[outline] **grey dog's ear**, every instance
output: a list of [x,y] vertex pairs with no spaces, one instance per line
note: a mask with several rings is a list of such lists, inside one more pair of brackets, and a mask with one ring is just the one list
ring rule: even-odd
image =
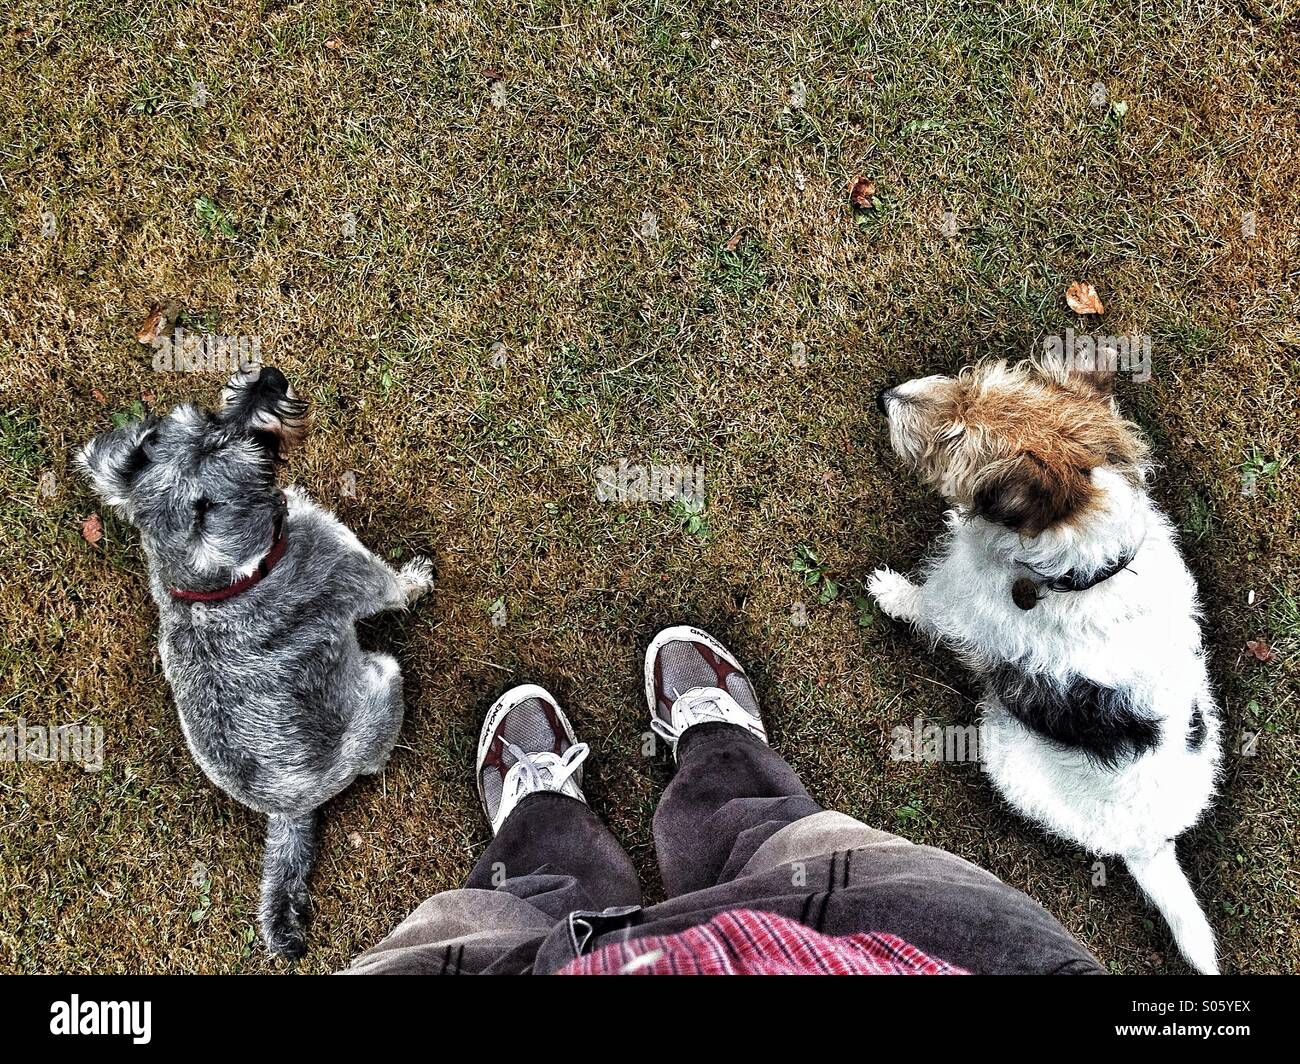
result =
[[274,458],[284,460],[289,452],[306,434],[307,402],[297,398],[283,373],[274,367],[255,367],[236,373],[223,390],[219,415],[223,422],[251,434],[265,444]]
[[96,492],[109,504],[129,511],[128,498],[134,479],[149,462],[146,445],[157,423],[156,418],[147,418],[100,434],[84,446],[76,460]]

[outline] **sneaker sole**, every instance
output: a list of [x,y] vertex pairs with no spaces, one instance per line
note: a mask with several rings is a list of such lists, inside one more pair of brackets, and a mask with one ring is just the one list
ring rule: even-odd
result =
[[644,663],[644,678],[647,707],[652,719],[657,715],[657,702],[655,694],[654,665],[659,652],[666,644],[676,641],[688,641],[702,643],[730,665],[746,675],[744,668],[726,647],[704,630],[691,626],[673,626],[662,630],[653,638],[646,651]]
[[510,689],[501,696],[490,708],[481,729],[477,747],[475,773],[476,790],[482,806],[487,806],[482,789],[482,767],[492,739],[503,717],[522,703],[534,698],[543,700],[552,706],[570,744],[576,743],[575,733],[567,717],[552,694],[543,687],[533,684],[523,684]]

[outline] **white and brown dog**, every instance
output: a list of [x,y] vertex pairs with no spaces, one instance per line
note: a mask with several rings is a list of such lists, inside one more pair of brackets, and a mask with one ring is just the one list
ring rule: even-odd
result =
[[1149,452],[1136,426],[1121,417],[1110,394],[1114,374],[1072,372],[1052,366],[997,362],[971,368],[956,377],[929,376],[880,392],[893,450],[952,505],[947,534],[917,584],[886,568],[873,573],[869,590],[885,613],[952,647],[983,682],[981,762],[1007,802],[1043,827],[1096,853],[1120,856],[1169,924],[1181,953],[1201,972],[1217,973],[1214,935],[1175,856],[1175,839],[1194,825],[1213,797],[1219,765],[1219,719],[1207,677],[1195,583],[1178,550],[1174,528],[1148,497]]

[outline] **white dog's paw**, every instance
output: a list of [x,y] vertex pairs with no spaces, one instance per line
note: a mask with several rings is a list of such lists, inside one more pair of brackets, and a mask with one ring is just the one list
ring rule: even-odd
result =
[[920,588],[905,577],[887,568],[876,569],[868,581],[868,591],[886,615],[896,620],[905,621],[914,621],[918,615],[916,598]]
[[417,556],[405,565],[398,573],[398,579],[405,594],[408,606],[417,601],[433,587],[434,579],[434,569],[432,563],[422,556]]

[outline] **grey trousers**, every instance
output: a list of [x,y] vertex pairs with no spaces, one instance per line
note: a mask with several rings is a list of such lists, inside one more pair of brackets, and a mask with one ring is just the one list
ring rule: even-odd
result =
[[654,815],[654,840],[668,900],[645,908],[631,860],[592,811],[578,800],[549,792],[529,796],[513,811],[460,890],[444,892],[424,902],[385,939],[353,960],[347,974],[551,973],[586,952],[612,942],[673,933],[702,924],[720,912],[740,907],[781,914],[829,935],[889,931],[937,958],[978,973],[1095,974],[1103,971],[1091,954],[1037,903],[971,863],[819,808],[788,764],[766,745],[731,724],[704,724],[686,731],[679,745],[679,766]]

